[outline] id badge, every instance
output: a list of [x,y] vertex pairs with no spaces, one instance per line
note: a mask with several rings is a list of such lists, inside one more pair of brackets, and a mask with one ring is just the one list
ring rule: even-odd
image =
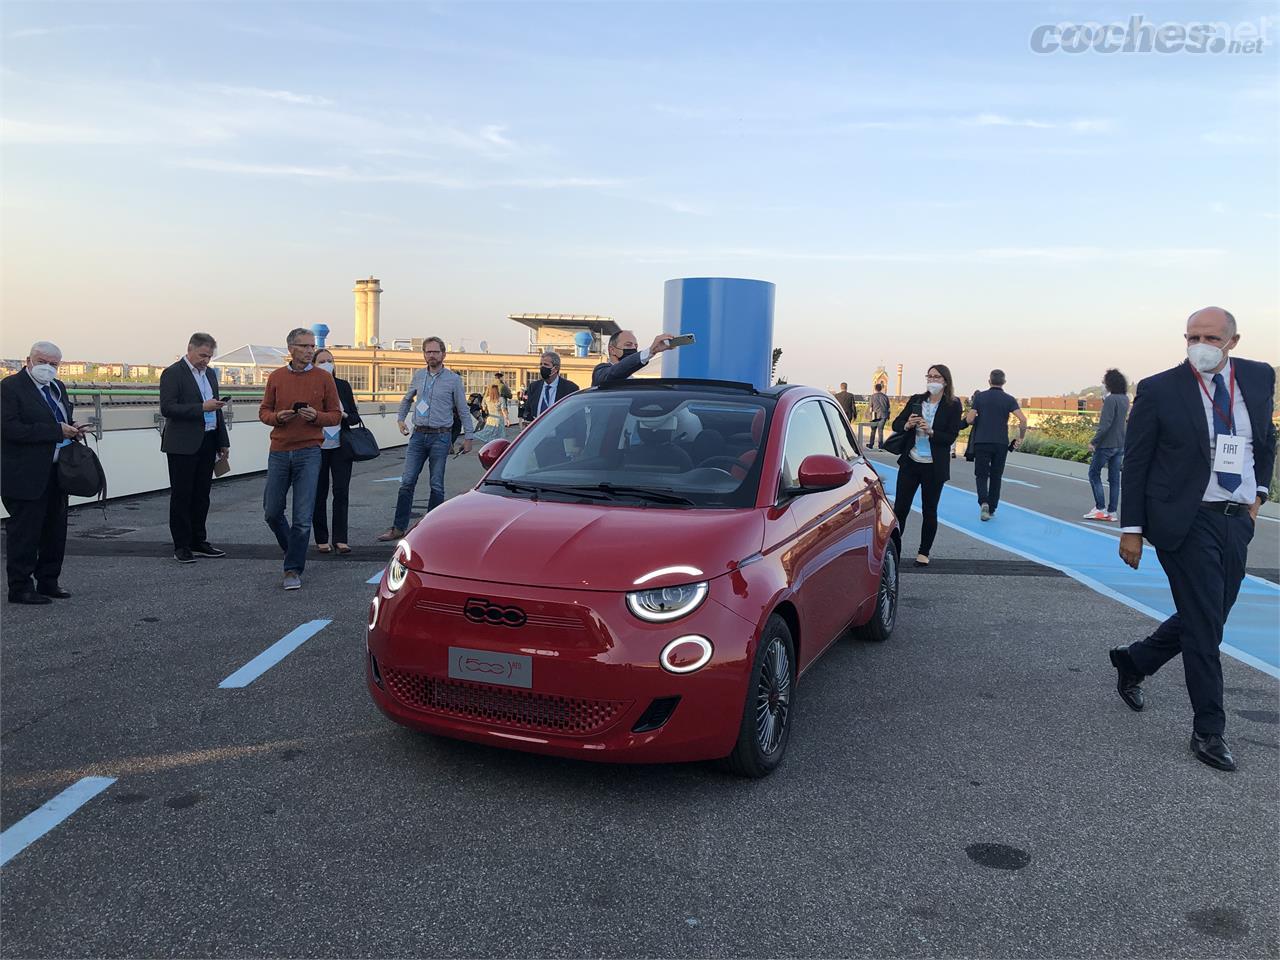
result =
[[425,416],[428,412],[429,408],[429,404],[424,401],[417,403],[417,411],[421,416]]
[[1242,474],[1243,466],[1243,460],[1244,438],[1227,434],[1219,434],[1216,439],[1213,472],[1237,475]]

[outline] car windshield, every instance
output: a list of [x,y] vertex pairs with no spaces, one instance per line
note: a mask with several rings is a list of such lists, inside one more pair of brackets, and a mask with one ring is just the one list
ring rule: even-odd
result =
[[481,489],[499,495],[580,499],[634,506],[736,508],[754,505],[763,443],[774,400],[741,391],[652,386],[639,388],[590,390],[565,398],[525,431]]

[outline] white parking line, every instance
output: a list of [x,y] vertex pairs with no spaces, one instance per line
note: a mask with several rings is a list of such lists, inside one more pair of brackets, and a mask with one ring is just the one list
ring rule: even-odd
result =
[[0,836],[0,867],[55,827],[82,806],[115,782],[117,778],[92,776],[83,778],[64,790],[42,806],[5,830]]
[[281,660],[304,642],[319,632],[333,621],[327,619],[317,619],[299,626],[225,679],[218,685],[220,689],[245,687]]
[[1012,467],[1017,469],[1024,470],[1058,478],[1072,480],[1088,484],[1089,480],[1085,478],[1024,466],[1018,464],[1006,462],[1006,468]]
[[1039,485],[1030,483],[1029,482],[1017,480],[1009,477],[1002,477],[1002,483],[1012,483],[1012,484],[1030,487],[1036,489],[1040,489]]
[[369,482],[376,483],[381,483],[398,482],[401,480],[401,476],[397,475],[398,476],[376,479]]

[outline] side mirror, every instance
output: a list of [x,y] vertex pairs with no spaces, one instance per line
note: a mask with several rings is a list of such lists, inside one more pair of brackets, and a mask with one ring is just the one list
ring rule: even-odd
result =
[[511,440],[503,439],[495,439],[486,444],[479,452],[478,456],[482,465],[486,470],[492,467],[505,452],[510,445]]
[[805,457],[800,466],[798,476],[800,492],[814,492],[835,489],[847,484],[852,477],[853,469],[849,463],[833,455],[815,454]]

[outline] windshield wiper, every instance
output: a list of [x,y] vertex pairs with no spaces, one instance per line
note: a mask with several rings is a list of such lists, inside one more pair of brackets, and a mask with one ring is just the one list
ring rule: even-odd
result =
[[617,485],[607,482],[603,482],[592,486],[584,486],[580,488],[565,488],[570,489],[592,490],[614,496],[629,496],[647,500],[652,502],[691,506],[695,505],[693,500],[685,496],[673,492],[637,486],[623,485]]
[[527,493],[531,494],[531,499],[536,501],[542,489],[535,485],[527,484],[504,480],[490,478],[482,481],[482,485],[495,485],[500,486],[512,492],[519,493]]

